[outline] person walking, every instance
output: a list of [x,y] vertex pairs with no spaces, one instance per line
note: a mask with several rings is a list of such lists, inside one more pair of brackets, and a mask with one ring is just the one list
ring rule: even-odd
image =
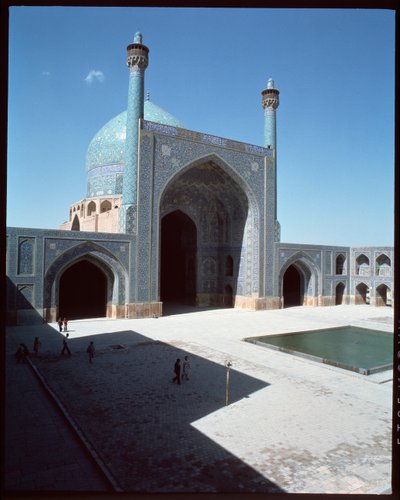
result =
[[189,380],[190,364],[188,360],[188,356],[185,356],[183,363],[182,372],[182,380]]
[[175,376],[172,381],[177,383],[180,385],[181,382],[180,381],[181,369],[180,360],[178,357],[177,359],[174,366],[174,370]]
[[67,318],[64,318],[63,322],[64,328],[64,332],[67,332],[67,328],[68,322]]
[[91,341],[87,348],[86,352],[87,352],[89,357],[89,361],[91,364],[94,356],[95,350],[94,342],[92,341]]
[[68,340],[69,334],[67,333],[65,338],[63,340],[63,347],[61,353],[61,355],[64,355],[64,352],[67,351],[69,357],[70,355],[71,357],[71,353],[68,344]]
[[63,321],[61,317],[62,316],[60,316],[57,322],[59,327],[59,331],[62,332],[63,322]]
[[41,343],[39,337],[35,337],[33,345],[33,350],[35,354],[35,356],[38,356],[40,347],[41,347]]

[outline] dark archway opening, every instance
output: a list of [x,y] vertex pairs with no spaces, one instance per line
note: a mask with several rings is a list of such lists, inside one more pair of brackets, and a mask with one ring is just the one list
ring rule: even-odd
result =
[[223,299],[224,303],[224,307],[231,308],[235,307],[234,306],[233,290],[231,286],[230,285],[226,285],[224,291],[224,295]]
[[105,275],[97,266],[86,260],[82,260],[68,268],[61,276],[59,290],[59,312],[60,316],[70,319],[76,319],[102,317],[106,317],[107,293],[107,279]]
[[363,283],[362,283],[356,286],[355,303],[356,305],[365,304],[369,303],[369,291],[367,285]]
[[345,286],[343,283],[339,283],[336,287],[335,305],[341,305],[343,302],[343,298]]
[[80,225],[78,216],[75,214],[71,228],[71,230],[78,231],[80,230]]
[[389,289],[386,285],[382,284],[376,288],[376,306],[386,306],[390,305],[388,299],[388,293]]
[[196,273],[197,233],[195,224],[190,218],[182,212],[178,210],[167,215],[162,219],[161,228],[161,272],[160,295],[161,301],[166,302],[177,302],[191,305],[195,305],[196,299]]
[[284,308],[296,306],[303,305],[303,298],[301,292],[301,279],[300,275],[298,271],[294,266],[290,266],[286,271],[283,277],[283,306]]

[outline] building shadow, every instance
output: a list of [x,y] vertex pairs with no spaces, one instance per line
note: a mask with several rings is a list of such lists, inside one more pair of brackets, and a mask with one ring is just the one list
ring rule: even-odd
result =
[[[206,358],[129,330],[83,337],[70,340],[71,357],[60,358],[59,351],[63,336],[47,324],[33,329],[28,335],[40,335],[43,343],[50,347],[34,363],[54,391],[65,405],[125,491],[133,492],[172,493],[184,492],[255,493],[276,493],[284,491],[221,445],[196,428],[195,423],[221,410],[226,411],[226,415],[219,415],[217,419],[229,419],[229,406],[225,408],[227,367]],[[229,403],[234,404],[260,390],[268,388],[269,384],[238,371],[233,366],[230,370]],[[187,355],[191,366],[190,379],[178,385],[172,382],[173,368],[176,358],[182,359]],[[92,339],[96,346],[96,355],[93,364],[89,364],[85,348]],[[243,414],[243,429],[252,423],[256,416]],[[206,428],[213,424],[205,423]]]
[[179,302],[167,301],[163,303],[163,316],[170,316],[183,314],[200,313],[206,311],[219,310],[223,310],[227,308],[219,306],[196,306],[188,304],[181,303]]

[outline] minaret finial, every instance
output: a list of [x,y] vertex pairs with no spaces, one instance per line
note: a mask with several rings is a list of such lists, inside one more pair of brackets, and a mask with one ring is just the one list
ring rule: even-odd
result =
[[134,43],[142,43],[142,34],[140,32],[136,32],[134,36]]
[[150,101],[150,91],[147,91],[146,96],[146,101]]
[[269,78],[267,82],[267,88],[270,89],[274,89],[274,80],[271,78]]

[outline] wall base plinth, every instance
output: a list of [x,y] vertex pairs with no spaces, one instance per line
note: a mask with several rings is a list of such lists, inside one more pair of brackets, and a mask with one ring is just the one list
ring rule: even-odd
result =
[[125,318],[132,319],[149,318],[162,316],[162,302],[146,302],[142,303],[131,303],[125,305]]
[[209,307],[211,306],[231,308],[247,310],[260,310],[279,309],[281,306],[281,301],[279,297],[249,297],[236,295],[232,297],[222,294],[197,294],[196,299],[196,306],[201,307]]
[[113,305],[107,305],[106,313],[106,317],[108,318],[117,319],[124,319],[125,317],[125,312],[126,310],[125,305],[121,306],[122,305],[117,305],[111,304]]

